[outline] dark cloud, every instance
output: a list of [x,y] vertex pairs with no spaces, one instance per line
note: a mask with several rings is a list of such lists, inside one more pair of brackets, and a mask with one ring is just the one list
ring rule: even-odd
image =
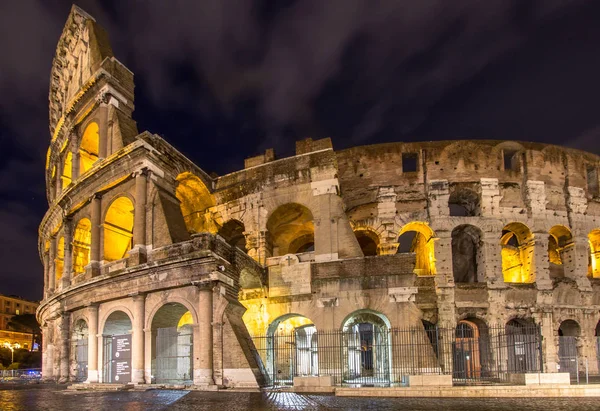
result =
[[[600,35],[600,4],[590,1],[537,0],[438,1],[329,0],[241,1],[229,0],[193,2],[182,0],[113,1],[87,0],[78,3],[109,31],[115,55],[136,74],[136,118],[141,130],[148,129],[163,136],[208,171],[228,172],[241,167],[242,159],[272,146],[282,154],[292,154],[294,139],[306,136],[333,136],[335,148],[378,142],[452,138],[486,138],[531,140],[563,144],[597,152],[600,135],[596,109],[600,86],[600,58],[596,50]],[[20,293],[29,298],[40,298],[42,271],[37,255],[37,227],[46,208],[43,170],[48,141],[47,91],[52,57],[71,3],[61,0],[22,0],[0,4],[0,231],[12,234],[0,240],[2,293]]]

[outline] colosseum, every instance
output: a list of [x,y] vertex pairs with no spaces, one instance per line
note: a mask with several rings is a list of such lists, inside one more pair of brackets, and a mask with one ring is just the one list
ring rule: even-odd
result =
[[244,169],[221,176],[209,175],[157,135],[139,131],[134,120],[134,74],[114,57],[107,34],[92,17],[74,5],[59,40],[51,71],[49,101],[51,139],[45,172],[49,207],[39,228],[39,251],[44,267],[44,297],[36,314],[43,328],[43,377],[63,382],[188,385],[206,389],[292,385],[300,387],[439,385],[525,383],[535,374],[538,381],[568,381],[581,373],[598,374],[600,321],[600,156],[547,144],[492,140],[378,144],[335,151],[329,138],[296,142],[296,156],[277,159],[273,150],[245,160]]

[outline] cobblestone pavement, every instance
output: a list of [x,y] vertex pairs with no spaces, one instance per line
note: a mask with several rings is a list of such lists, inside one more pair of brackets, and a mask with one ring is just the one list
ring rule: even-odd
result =
[[230,392],[207,392],[163,390],[112,392],[72,392],[55,385],[10,386],[2,384],[0,388],[0,410],[5,411],[80,411],[84,410],[105,411],[151,411],[166,410],[183,411],[192,410],[196,411],[289,410],[376,410],[380,411],[405,410],[425,411],[436,410],[479,411],[487,410],[496,411],[515,411],[527,409],[529,411],[561,411],[574,410],[581,411],[600,410],[600,399],[595,398],[581,399],[558,398],[554,399],[424,399],[376,398],[344,398],[320,395],[301,395],[284,392],[256,393]]

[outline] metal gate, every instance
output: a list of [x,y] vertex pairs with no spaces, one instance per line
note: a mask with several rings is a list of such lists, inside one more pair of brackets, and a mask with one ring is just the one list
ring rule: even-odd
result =
[[103,373],[102,377],[102,382],[107,383],[111,383],[112,381],[112,336],[103,336],[103,368],[102,366]]
[[389,386],[390,382],[390,348],[388,343],[389,339],[389,332],[387,329],[383,330],[369,323],[356,324],[349,332],[344,333],[343,338],[344,349],[343,350],[345,371],[343,373],[343,383],[347,384],[365,386]]
[[192,362],[193,342],[192,328],[188,326],[183,326],[178,331],[177,327],[158,328],[156,331],[155,348],[156,352],[154,374],[156,383],[191,383],[193,379],[193,366]]
[[559,336],[559,353],[558,351],[559,358],[560,372],[569,372],[572,378],[577,378],[578,370],[577,337],[571,336]]
[[80,339],[76,340],[75,349],[75,357],[77,368],[75,377],[77,382],[82,382],[87,380],[88,376],[88,339]]

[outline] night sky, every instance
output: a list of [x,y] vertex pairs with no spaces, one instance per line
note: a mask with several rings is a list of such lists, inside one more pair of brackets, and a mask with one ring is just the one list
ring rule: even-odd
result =
[[[94,0],[77,2],[109,32],[115,56],[135,73],[136,93],[134,117],[140,131],[148,130],[161,135],[206,171],[222,174],[243,168],[243,159],[275,147],[277,157],[293,155],[295,139],[332,137],[335,149],[382,142],[477,138],[521,140],[560,144],[600,153],[600,23],[600,1],[555,0],[437,0],[388,1],[366,0],[284,0],[276,2],[241,0],[191,1],[165,0],[114,1]],[[37,228],[47,208],[44,177],[45,156],[50,138],[48,123],[48,94],[51,60],[71,6],[70,1],[44,0],[1,0],[0,9],[0,293],[41,299],[44,275],[37,251]]]

